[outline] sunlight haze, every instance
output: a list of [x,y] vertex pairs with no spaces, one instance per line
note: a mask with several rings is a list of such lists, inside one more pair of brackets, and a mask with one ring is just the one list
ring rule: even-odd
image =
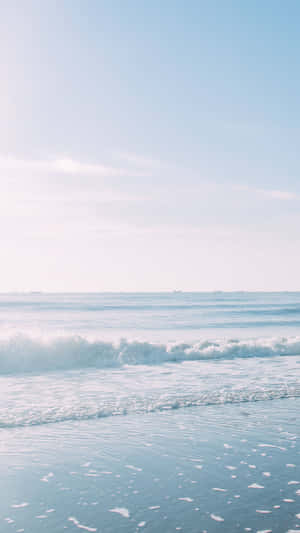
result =
[[70,0],[59,2],[18,1],[4,2],[1,9],[0,162],[1,268],[0,291],[121,291],[218,290],[299,290],[300,253],[299,248],[300,204],[299,165],[299,25],[300,5],[296,2],[236,2],[122,1],[106,2]]

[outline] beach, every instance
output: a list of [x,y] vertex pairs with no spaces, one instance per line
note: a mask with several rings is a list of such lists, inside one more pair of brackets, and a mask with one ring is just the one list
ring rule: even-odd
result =
[[0,533],[300,533],[300,209],[299,106],[300,1],[102,0],[4,0],[0,2],[1,67],[0,136]]
[[[6,318],[6,334],[0,340],[0,433],[1,532],[52,532],[85,530],[95,532],[215,532],[219,531],[290,532],[300,530],[299,414],[300,400],[298,318],[300,297],[299,293],[266,295],[248,294],[194,294],[173,295],[46,295],[1,296],[1,316]],[[204,327],[187,327],[202,322]]]
[[0,464],[2,485],[0,509],[1,531],[58,532],[64,530],[74,531],[81,529],[88,531],[134,531],[169,532],[266,531],[279,532],[300,530],[299,416],[300,399],[259,402],[243,405],[208,406],[204,409],[192,408],[168,412],[57,424],[2,431]]

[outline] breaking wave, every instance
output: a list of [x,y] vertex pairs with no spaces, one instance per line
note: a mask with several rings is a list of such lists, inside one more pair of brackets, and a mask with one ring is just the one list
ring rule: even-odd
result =
[[[237,390],[225,391],[218,388],[214,391],[205,391],[195,394],[180,394],[162,395],[155,398],[147,395],[143,398],[133,397],[124,398],[120,401],[110,402],[101,401],[102,405],[95,406],[84,402],[79,405],[68,406],[63,404],[58,407],[40,406],[12,410],[0,409],[0,429],[34,426],[38,426],[57,423],[90,420],[110,417],[143,414],[178,410],[184,408],[214,406],[232,404],[245,404],[257,402],[287,399],[291,398],[295,399],[300,397],[300,385],[288,385],[274,386],[264,389],[247,387]],[[39,399],[35,398],[36,404]]]
[[239,339],[219,340],[203,340],[193,343],[160,344],[154,343],[122,340],[118,343],[112,343],[100,341],[93,341],[81,336],[60,337],[49,340],[38,339],[22,335],[17,335],[9,338],[0,340],[0,375],[30,372],[42,372],[58,370],[67,370],[93,367],[98,368],[121,367],[127,365],[157,365],[169,362],[177,363],[187,361],[242,358],[300,355],[300,337],[267,338],[244,340]]

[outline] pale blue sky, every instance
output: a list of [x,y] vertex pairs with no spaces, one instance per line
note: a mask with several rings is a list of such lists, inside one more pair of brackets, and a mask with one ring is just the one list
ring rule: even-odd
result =
[[0,59],[1,63],[0,106],[0,211],[1,265],[0,290],[170,290],[177,288],[188,290],[300,290],[300,212],[299,151],[300,99],[299,38],[300,6],[298,1],[203,1],[62,0],[26,1],[0,0]]

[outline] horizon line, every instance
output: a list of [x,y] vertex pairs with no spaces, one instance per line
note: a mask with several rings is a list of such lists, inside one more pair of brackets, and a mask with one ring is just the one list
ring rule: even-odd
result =
[[268,293],[300,293],[300,289],[291,290],[293,289],[265,289],[250,290],[246,289],[232,290],[214,289],[216,290],[195,290],[168,289],[164,290],[91,290],[66,290],[68,291],[60,290],[18,290],[0,291],[0,295],[10,295],[21,294],[32,295],[55,294],[196,294],[194,293],[203,294],[217,294],[219,293],[226,294],[249,293],[247,294]]

